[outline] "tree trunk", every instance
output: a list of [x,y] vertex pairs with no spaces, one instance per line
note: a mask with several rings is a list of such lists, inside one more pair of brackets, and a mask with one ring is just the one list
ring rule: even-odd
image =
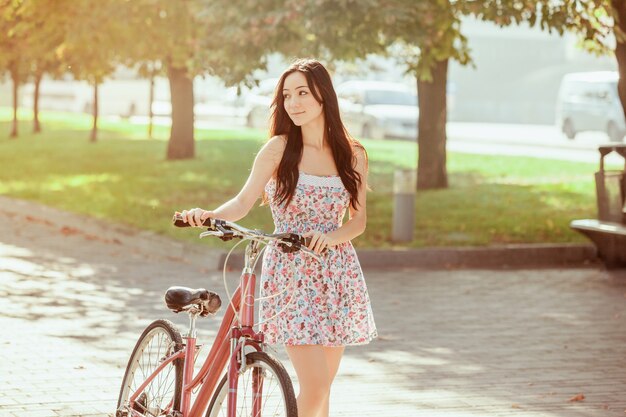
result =
[[11,75],[13,90],[12,88],[13,102],[13,115],[12,126],[10,134],[11,138],[18,138],[18,120],[17,116],[18,106],[18,101],[19,77],[18,69],[16,63],[13,63],[10,67],[10,75]]
[[194,110],[193,81],[189,76],[186,69],[168,66],[168,77],[170,85],[171,99],[171,117],[172,121],[171,132],[167,152],[167,160],[194,158]]
[[[624,39],[616,33],[616,43],[615,54],[618,66],[619,77],[618,84],[618,93],[625,118],[626,118],[626,44]],[[615,20],[615,24],[624,35],[626,35],[626,1],[622,0],[612,0],[611,3],[613,9]],[[618,32],[615,28],[613,32]]]
[[40,88],[40,84],[42,79],[43,73],[38,71],[35,76],[34,86],[33,109],[34,118],[33,119],[34,126],[33,127],[33,133],[41,133],[41,126],[39,118],[39,106]]
[[431,189],[444,188],[448,187],[446,164],[446,120],[447,116],[446,91],[448,60],[438,61],[432,72],[433,80],[429,82],[418,80],[419,121],[418,126],[418,148],[417,189]]
[[95,143],[97,140],[97,132],[98,112],[99,108],[98,93],[99,82],[95,80],[94,84],[93,109],[93,123],[90,138],[90,142]]
[[153,70],[150,75],[150,81],[149,100],[149,104],[148,108],[149,112],[148,117],[149,115],[148,132],[148,138],[151,139],[153,138],[153,118],[154,116],[152,107],[154,100],[155,78],[155,74]]

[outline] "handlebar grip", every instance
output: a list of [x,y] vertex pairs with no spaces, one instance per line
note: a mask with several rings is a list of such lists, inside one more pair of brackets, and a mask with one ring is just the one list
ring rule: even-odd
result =
[[[180,212],[176,212],[173,217],[172,221],[174,226],[179,227],[191,227],[191,226],[188,222],[184,222],[182,218],[182,214]],[[203,222],[203,226],[211,227],[211,218],[208,218]]]
[[[300,241],[302,246],[308,247],[312,239],[311,237],[304,237],[300,236]],[[321,254],[323,254],[328,251],[326,250],[329,248],[324,248],[321,252]]]

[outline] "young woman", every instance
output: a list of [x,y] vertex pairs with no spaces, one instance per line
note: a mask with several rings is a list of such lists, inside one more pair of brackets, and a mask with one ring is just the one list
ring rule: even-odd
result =
[[[262,194],[270,206],[277,233],[292,232],[311,238],[309,248],[322,254],[324,261],[320,262],[301,252],[290,254],[284,253],[276,246],[268,246],[264,254],[261,278],[261,297],[276,294],[287,288],[283,295],[262,300],[260,307],[260,321],[267,343],[284,345],[297,373],[300,389],[297,400],[300,417],[328,417],[330,388],[339,366],[346,345],[366,344],[377,336],[368,293],[355,251],[350,241],[362,233],[366,226],[367,154],[363,146],[348,134],[341,121],[337,99],[330,76],[321,63],[311,59],[302,59],[294,62],[280,77],[272,105],[271,138],[258,153],[247,181],[238,195],[215,210],[209,211],[197,208],[182,212],[183,219],[196,227],[209,217],[235,221],[244,217]],[[342,223],[346,209],[349,213],[349,221]]]

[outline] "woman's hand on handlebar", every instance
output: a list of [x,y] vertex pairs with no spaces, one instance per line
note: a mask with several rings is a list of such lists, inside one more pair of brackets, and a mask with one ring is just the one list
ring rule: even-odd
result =
[[318,255],[322,252],[329,247],[335,245],[331,238],[329,238],[326,234],[319,232],[311,231],[302,235],[305,239],[310,238],[310,243],[308,244],[308,248],[313,251]]
[[192,227],[199,227],[203,226],[204,221],[215,216],[213,211],[209,211],[198,208],[194,208],[189,210],[183,210],[181,213],[182,220],[187,223]]

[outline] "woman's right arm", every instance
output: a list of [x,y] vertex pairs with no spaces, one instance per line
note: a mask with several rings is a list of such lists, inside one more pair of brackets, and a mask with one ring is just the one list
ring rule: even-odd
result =
[[246,216],[262,193],[265,186],[277,169],[281,159],[285,146],[285,139],[279,136],[275,136],[268,141],[260,150],[255,159],[249,176],[245,184],[239,193],[233,198],[212,211],[209,211],[198,208],[182,211],[182,218],[184,222],[189,222],[191,226],[200,226],[208,218],[217,218],[228,221],[237,221]]

